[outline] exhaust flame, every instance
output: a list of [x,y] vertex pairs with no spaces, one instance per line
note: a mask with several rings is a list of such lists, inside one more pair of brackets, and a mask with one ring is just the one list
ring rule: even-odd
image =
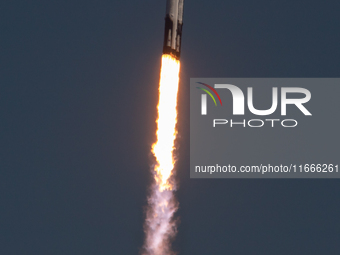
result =
[[151,193],[148,199],[148,208],[146,218],[145,228],[146,238],[144,247],[146,252],[143,255],[166,255],[175,254],[171,251],[170,244],[170,240],[176,233],[176,225],[173,216],[176,211],[178,206],[173,193],[175,189],[174,183],[170,181],[172,176],[175,162],[173,153],[174,147],[174,143],[176,136],[177,111],[176,109],[179,78],[180,62],[170,55],[164,54],[162,57],[162,62],[160,78],[159,93],[157,128],[156,136],[158,141],[152,145],[152,150],[157,162],[154,168],[154,183],[151,188]]

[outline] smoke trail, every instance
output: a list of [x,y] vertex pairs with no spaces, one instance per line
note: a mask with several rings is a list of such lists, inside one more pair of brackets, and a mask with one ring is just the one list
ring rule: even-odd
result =
[[177,117],[177,99],[180,65],[179,61],[169,55],[165,54],[162,57],[162,62],[160,78],[159,91],[157,130],[156,134],[157,138],[156,143],[152,145],[152,150],[157,162],[153,168],[154,180],[151,189],[151,193],[148,199],[148,206],[145,225],[145,231],[146,237],[144,247],[145,251],[144,255],[173,255],[174,253],[171,249],[170,242],[176,233],[176,223],[173,216],[179,206],[174,196],[175,185],[172,181],[173,170],[175,161],[173,153],[174,147],[174,143],[177,133],[176,129]]

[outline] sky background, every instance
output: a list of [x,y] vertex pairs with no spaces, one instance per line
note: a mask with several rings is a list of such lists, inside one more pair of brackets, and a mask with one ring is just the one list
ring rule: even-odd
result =
[[[143,244],[144,207],[151,178],[150,169],[150,147],[155,138],[156,109],[166,1],[98,1],[50,0],[23,1],[15,0],[0,3],[0,209],[0,254],[8,255],[35,254],[132,255],[138,253]],[[340,197],[340,180],[311,180],[189,179],[189,82],[191,77],[339,77],[340,55],[340,1],[216,1],[185,0],[179,97],[179,142],[177,171],[180,226],[174,246],[180,254],[195,255],[218,254],[276,254],[338,254],[340,250]]]

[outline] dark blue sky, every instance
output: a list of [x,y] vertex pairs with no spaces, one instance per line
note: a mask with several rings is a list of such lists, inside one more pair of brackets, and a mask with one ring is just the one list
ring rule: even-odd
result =
[[[143,208],[146,204],[147,188],[151,177],[149,172],[150,146],[154,140],[158,81],[163,39],[165,1],[63,1],[15,1],[0,2],[0,145],[0,254],[9,255],[33,254],[136,255],[143,243]],[[180,205],[178,214],[181,220],[175,246],[181,254],[238,254],[242,255],[255,254],[338,254],[340,250],[339,238],[340,180],[198,180],[189,178],[189,77],[339,77],[340,55],[340,5],[339,1],[201,1],[185,0],[181,63],[182,64],[179,103],[179,159],[177,167],[180,188],[177,194]]]

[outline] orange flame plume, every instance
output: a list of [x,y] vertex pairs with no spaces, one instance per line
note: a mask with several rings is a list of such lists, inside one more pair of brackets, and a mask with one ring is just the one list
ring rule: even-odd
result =
[[164,54],[162,58],[161,74],[160,75],[158,111],[157,128],[157,141],[152,145],[152,150],[157,162],[154,168],[154,183],[152,187],[151,194],[148,199],[148,208],[145,226],[146,239],[144,247],[145,251],[144,255],[169,255],[175,254],[171,251],[170,242],[176,233],[176,225],[173,216],[178,207],[174,195],[175,186],[170,180],[172,176],[175,162],[173,153],[174,147],[174,143],[177,133],[176,129],[177,117],[177,98],[179,79],[180,62],[170,55]]

